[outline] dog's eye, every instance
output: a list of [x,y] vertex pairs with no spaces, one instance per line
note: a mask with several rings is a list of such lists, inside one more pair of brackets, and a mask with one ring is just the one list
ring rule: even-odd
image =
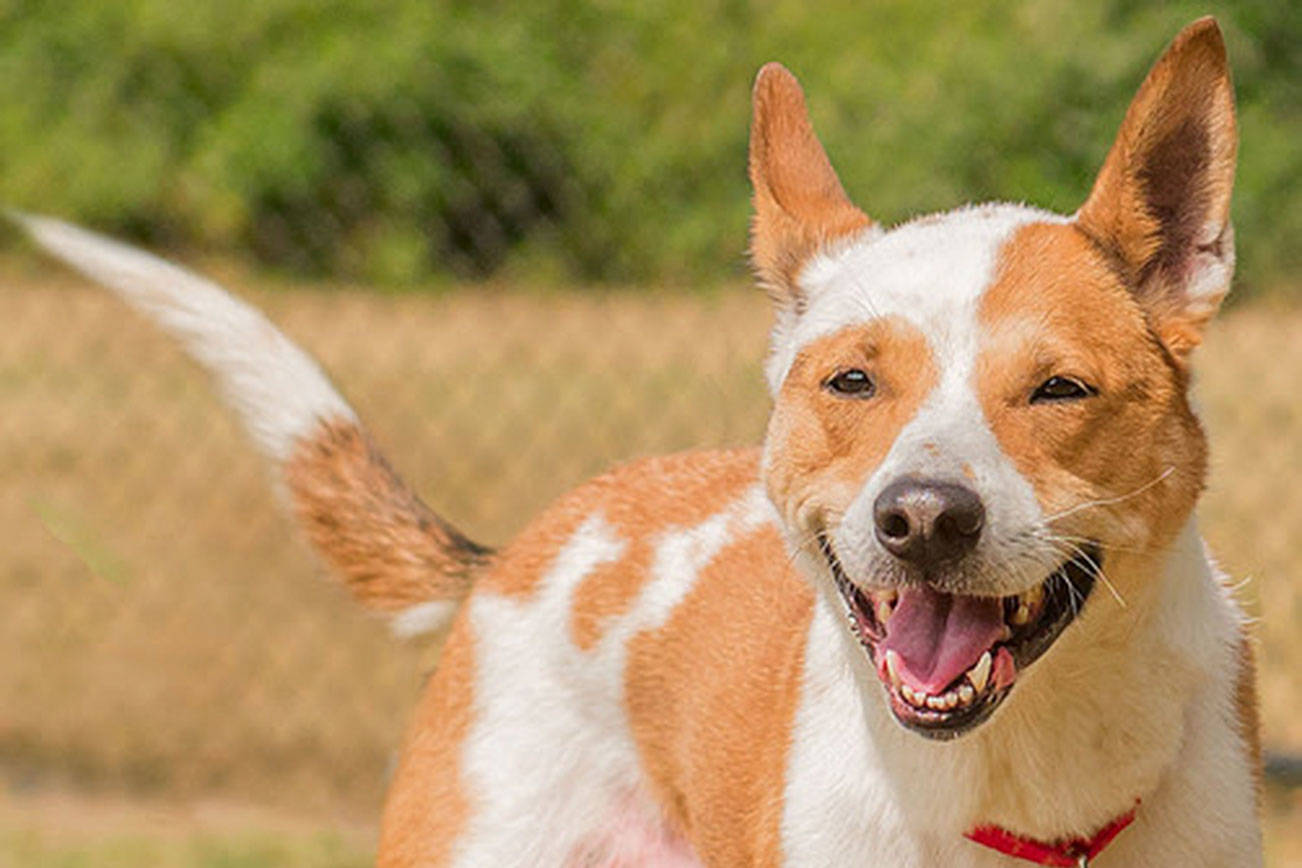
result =
[[859,398],[869,398],[875,393],[875,385],[871,377],[864,371],[860,369],[849,369],[838,372],[825,381],[824,386],[830,391],[838,395]]
[[1081,381],[1069,377],[1055,376],[1049,379],[1039,386],[1031,396],[1031,403],[1053,402],[1079,400],[1097,394],[1097,389]]

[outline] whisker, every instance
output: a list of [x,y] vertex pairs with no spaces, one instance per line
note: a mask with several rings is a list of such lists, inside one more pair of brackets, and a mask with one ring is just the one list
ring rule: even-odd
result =
[[1065,545],[1067,549],[1063,552],[1074,558],[1083,560],[1089,573],[1095,578],[1101,581],[1122,608],[1127,608],[1127,603],[1114,584],[1106,575],[1098,561],[1089,553],[1088,549],[1074,542],[1047,540],[1056,545]]
[[1057,533],[1035,533],[1035,538],[1042,541],[1055,542],[1076,543],[1095,546],[1106,551],[1113,551],[1140,555],[1149,554],[1148,550],[1137,547],[1118,544],[1106,543],[1093,538]]
[[1084,509],[1088,508],[1113,505],[1137,496],[1159,484],[1172,474],[1175,470],[1174,466],[1168,466],[1163,472],[1153,479],[1130,492],[1113,497],[1081,502],[1058,512],[1045,517],[1043,521],[1047,524],[1074,514]]
[[815,531],[807,533],[804,537],[791,541],[787,549],[789,549],[786,562],[786,567],[794,567],[797,558],[801,555],[807,553],[806,549],[810,544],[818,541],[820,536],[820,532]]

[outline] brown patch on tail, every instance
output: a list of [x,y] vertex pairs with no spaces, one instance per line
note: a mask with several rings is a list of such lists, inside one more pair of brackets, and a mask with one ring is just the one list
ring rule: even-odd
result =
[[313,544],[331,566],[342,575],[354,596],[369,608],[390,612],[424,602],[461,599],[468,592],[474,574],[489,561],[493,552],[473,542],[432,512],[392,469],[363,429],[353,422],[324,422],[315,436],[301,441],[284,467],[284,476],[292,497],[294,510]]

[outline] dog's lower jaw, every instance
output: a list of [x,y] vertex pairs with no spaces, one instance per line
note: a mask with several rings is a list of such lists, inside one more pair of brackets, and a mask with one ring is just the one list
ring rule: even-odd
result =
[[[893,715],[902,726],[928,738],[945,741],[961,737],[984,724],[1009,696],[1021,671],[1037,661],[1059,638],[1084,609],[1103,567],[1101,547],[1091,542],[1048,574],[1030,593],[999,598],[962,597],[920,587],[878,594],[861,589],[845,572],[829,534],[818,535],[819,552],[847,616],[849,632],[856,638],[882,685]],[[968,652],[978,652],[960,668],[949,666],[937,680],[933,656],[924,682],[912,681],[908,658],[890,647],[900,620],[893,614],[898,605],[908,605],[900,595],[912,595],[913,611],[937,613],[944,607],[943,618],[951,625],[956,616],[979,629],[984,624],[986,647],[968,645]],[[916,634],[907,630],[899,640],[918,648]],[[933,642],[944,641],[941,636],[931,636]]]
[[[846,707],[855,707],[867,731],[858,739],[851,724],[844,723],[835,735],[796,733],[792,768],[801,776],[818,777],[817,764],[800,761],[821,749],[838,759],[819,786],[842,787],[861,779],[859,811],[880,803],[882,786],[899,806],[900,833],[942,841],[957,837],[978,823],[995,823],[1029,836],[1048,839],[1095,829],[1142,797],[1146,807],[1116,853],[1134,852],[1134,864],[1171,864],[1167,853],[1141,849],[1147,837],[1190,852],[1190,864],[1207,864],[1191,845],[1168,843],[1173,830],[1162,828],[1164,803],[1200,792],[1207,802],[1193,813],[1212,811],[1227,798],[1216,795],[1218,769],[1230,763],[1235,771],[1226,785],[1237,804],[1251,804],[1251,776],[1241,737],[1223,711],[1234,699],[1237,672],[1234,653],[1241,631],[1240,617],[1204,555],[1192,521],[1175,544],[1155,585],[1151,604],[1120,612],[1114,598],[1105,594],[1022,679],[1006,703],[989,721],[962,739],[938,743],[901,728],[892,715],[875,671],[845,626],[837,592],[823,587],[818,623],[810,635],[806,680],[829,695],[844,691]],[[1232,819],[1237,835],[1245,841],[1255,835],[1251,814]],[[1214,734],[1189,744],[1194,719]],[[815,780],[793,781],[793,785],[813,788]],[[1196,840],[1203,830],[1182,830]],[[1205,840],[1209,853],[1222,845]]]

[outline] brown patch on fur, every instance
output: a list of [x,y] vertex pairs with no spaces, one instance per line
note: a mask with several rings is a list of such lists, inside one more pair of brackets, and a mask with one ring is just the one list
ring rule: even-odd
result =
[[386,799],[376,864],[384,866],[436,865],[448,862],[454,842],[464,827],[471,809],[461,778],[460,753],[473,721],[475,668],[473,632],[468,618],[458,618],[444,647],[436,671],[430,680],[409,727],[401,758]]
[[[1001,249],[995,281],[983,296],[978,314],[983,330],[975,384],[987,418],[1003,450],[1034,489],[1045,512],[1052,513],[1092,499],[1125,496],[1125,527],[1106,510],[1085,510],[1071,517],[1072,533],[1147,551],[1169,542],[1182,526],[1203,486],[1206,466],[1205,437],[1187,402],[1185,377],[1150,331],[1143,311],[1097,248],[1072,224],[1033,224],[1019,229]],[[1073,377],[1095,388],[1098,395],[1080,400],[1032,404],[1030,398],[1038,386],[1053,376]],[[1119,539],[1117,534],[1148,531],[1143,537]]]
[[813,589],[790,568],[786,549],[775,527],[768,527],[732,542],[703,570],[698,581],[662,628],[637,635],[629,644],[626,684],[630,722],[645,768],[670,819],[686,835],[704,864],[774,866],[781,863],[780,831],[786,763],[800,690],[806,637],[813,610]]
[[536,589],[561,548],[593,510],[609,493],[609,485],[605,477],[599,477],[563,496],[537,518],[511,543],[498,554],[493,569],[485,573],[480,582],[485,589],[496,594],[515,597],[529,597]]
[[1257,806],[1260,811],[1264,779],[1260,731],[1259,708],[1257,698],[1255,650],[1251,637],[1245,628],[1238,649],[1238,670],[1236,680],[1235,701],[1241,736],[1247,749],[1247,758],[1253,774]]
[[[625,555],[618,560],[600,565],[584,578],[575,590],[572,604],[570,628],[573,641],[580,650],[589,651],[600,641],[608,620],[626,612],[640,588],[648,581],[652,555],[652,541],[639,537],[631,540]],[[620,539],[629,539],[621,532]]]
[[296,513],[314,546],[343,577],[355,597],[366,606],[384,611],[394,611],[415,604],[437,600],[458,600],[467,593],[474,574],[491,557],[491,552],[469,540],[431,511],[394,472],[363,429],[353,422],[324,422],[315,435],[300,442],[283,470]]
[[622,492],[636,492],[636,496],[606,497],[599,506],[606,521],[614,528],[617,537],[630,543],[622,558],[599,566],[578,585],[573,596],[571,628],[574,641],[580,649],[589,650],[599,641],[610,618],[624,613],[647,580],[656,539],[671,529],[695,526],[722,510],[758,480],[758,450],[741,450],[724,452],[695,452],[644,459],[613,472]]
[[[863,325],[847,326],[802,348],[781,387],[768,430],[765,481],[770,495],[790,527],[806,533],[824,529],[840,515],[878,464],[883,460],[902,428],[911,420],[938,380],[937,369],[925,336],[918,329],[900,318],[885,317]],[[876,387],[872,397],[861,398],[833,395],[824,383],[838,371],[860,367],[872,377]]]
[[[495,593],[511,596],[527,596],[534,591],[559,550],[589,516],[598,511],[632,545],[620,560],[600,566],[576,591],[576,600],[594,600],[591,621],[588,614],[577,616],[585,624],[575,626],[576,634],[596,631],[604,615],[622,611],[620,599],[635,592],[643,578],[636,566],[639,545],[661,528],[690,523],[693,516],[708,516],[745,485],[757,480],[758,452],[752,449],[692,452],[647,458],[618,467],[587,482],[558,499],[497,556],[493,569],[481,578],[485,588]],[[576,603],[576,608],[586,608],[587,603]]]
[[779,63],[769,63],[760,70],[753,89],[753,113],[749,151],[749,174],[754,188],[751,256],[760,281],[783,307],[803,308],[803,300],[795,283],[800,269],[809,258],[836,241],[872,226],[872,220],[850,202],[810,123],[803,93],[795,77]]
[[1202,331],[1229,287],[1212,288],[1209,296],[1190,297],[1187,292],[1201,265],[1231,257],[1230,205],[1237,145],[1233,92],[1223,40],[1213,18],[1200,19],[1180,33],[1151,70],[1129,108],[1115,142],[1079,216],[1079,225],[1117,259],[1127,283],[1150,313],[1155,329],[1178,359],[1200,343]]

